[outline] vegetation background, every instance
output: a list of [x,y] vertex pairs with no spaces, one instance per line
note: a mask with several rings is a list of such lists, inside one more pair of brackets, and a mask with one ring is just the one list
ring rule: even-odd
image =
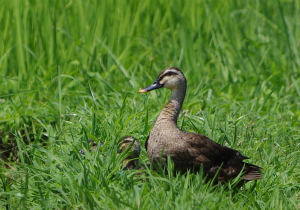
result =
[[[0,176],[0,209],[207,209],[300,209],[300,203],[300,60],[299,53],[300,37],[300,1],[294,0],[244,0],[224,1],[220,0],[170,1],[155,0],[129,1],[116,0],[104,1],[13,0],[0,2],[0,143],[1,153]],[[237,149],[251,158],[250,162],[264,167],[264,179],[234,191],[228,186],[215,188],[202,182],[200,175],[170,176],[156,175],[147,170],[141,175],[133,171],[121,171],[119,165],[123,157],[117,154],[116,142],[122,135],[132,135],[138,138],[143,144],[159,112],[167,101],[170,93],[166,90],[154,91],[148,94],[138,94],[138,89],[152,83],[163,69],[170,66],[181,67],[188,80],[187,95],[179,121],[180,127],[184,130],[201,133],[220,143]],[[103,151],[81,157],[77,152],[82,148],[87,148],[87,139],[102,140],[104,145]],[[144,146],[141,159],[147,161]]]

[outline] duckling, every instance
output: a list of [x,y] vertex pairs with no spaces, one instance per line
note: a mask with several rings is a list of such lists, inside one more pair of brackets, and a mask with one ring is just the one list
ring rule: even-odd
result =
[[141,151],[140,142],[135,137],[129,136],[124,136],[123,138],[122,136],[118,142],[119,153],[123,153],[123,152],[127,153],[125,158],[122,163],[123,169],[130,169],[130,170],[134,169],[138,169],[137,167],[139,163],[140,149]]
[[242,162],[246,159],[250,159],[236,150],[219,144],[215,142],[203,135],[184,131],[179,129],[177,125],[177,120],[185,97],[187,84],[186,79],[182,71],[178,68],[174,67],[170,67],[162,71],[159,75],[157,80],[149,86],[139,90],[140,94],[164,87],[171,90],[171,95],[169,100],[158,116],[154,125],[146,142],[147,151],[147,155],[154,165],[164,166],[167,162],[168,155],[174,163],[174,170],[183,173],[189,170],[193,172],[199,172],[202,166],[203,174],[209,179],[213,179],[217,182],[225,183],[236,177],[242,172],[242,181],[257,180],[262,178],[261,168],[255,165]]
[[[140,152],[141,148],[140,146],[140,142],[135,137],[129,136],[124,136],[119,139],[118,144],[118,149],[119,147],[118,153],[126,153],[125,158],[122,163],[122,169],[128,169],[132,170],[133,169],[137,169],[141,170],[143,168],[138,168]],[[93,140],[89,140],[90,152],[92,153],[97,147],[97,143]],[[85,154],[85,150],[83,149],[78,152],[83,155]],[[100,146],[103,147],[103,143],[104,142],[100,141]]]
[[[97,145],[96,141],[95,141],[91,139],[90,138],[89,143],[90,150],[91,154],[97,147]],[[78,152],[82,155],[86,154],[85,153],[85,150],[83,149],[82,149]],[[103,142],[101,141],[99,141],[101,147],[103,147]]]

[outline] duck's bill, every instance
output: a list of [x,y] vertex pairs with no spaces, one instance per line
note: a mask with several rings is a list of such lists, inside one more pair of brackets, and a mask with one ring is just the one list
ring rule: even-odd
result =
[[151,91],[155,89],[157,89],[163,87],[163,84],[160,84],[158,80],[157,79],[154,83],[147,87],[143,88],[139,90],[139,93],[143,93]]

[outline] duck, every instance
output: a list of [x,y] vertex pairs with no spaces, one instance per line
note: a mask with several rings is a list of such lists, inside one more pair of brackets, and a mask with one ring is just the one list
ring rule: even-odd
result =
[[[142,169],[140,165],[139,166],[139,161],[141,148],[140,143],[138,139],[132,136],[124,136],[119,139],[119,140],[117,144],[118,148],[118,153],[122,153],[125,154],[125,159],[122,161],[121,166],[122,170],[126,170],[127,169],[131,170],[136,169],[140,170]],[[96,141],[95,141],[91,139],[89,141],[90,153],[94,152],[98,145]],[[82,155],[85,155],[85,149],[82,149],[78,152]],[[103,142],[99,141],[100,146],[102,149],[103,145]]]
[[150,133],[145,143],[147,154],[149,159],[156,168],[165,168],[169,156],[174,164],[174,172],[178,172],[183,174],[189,171],[193,173],[197,173],[201,171],[207,180],[212,180],[219,183],[226,183],[237,177],[241,177],[241,181],[258,180],[262,178],[262,168],[253,164],[243,162],[249,157],[243,155],[238,151],[229,147],[217,143],[204,135],[185,131],[178,128],[177,121],[186,93],[187,81],[182,71],[176,67],[170,67],[163,70],[155,81],[151,85],[139,90],[139,93],[145,93],[157,89],[166,88],[171,90],[171,95],[168,102],[164,107],[158,116]]

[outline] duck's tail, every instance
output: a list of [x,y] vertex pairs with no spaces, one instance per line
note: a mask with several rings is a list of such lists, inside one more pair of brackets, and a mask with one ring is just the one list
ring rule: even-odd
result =
[[248,181],[253,180],[255,180],[262,179],[262,175],[263,177],[261,170],[263,169],[260,167],[252,164],[246,163],[245,164],[244,168],[245,174],[243,178],[243,179]]

